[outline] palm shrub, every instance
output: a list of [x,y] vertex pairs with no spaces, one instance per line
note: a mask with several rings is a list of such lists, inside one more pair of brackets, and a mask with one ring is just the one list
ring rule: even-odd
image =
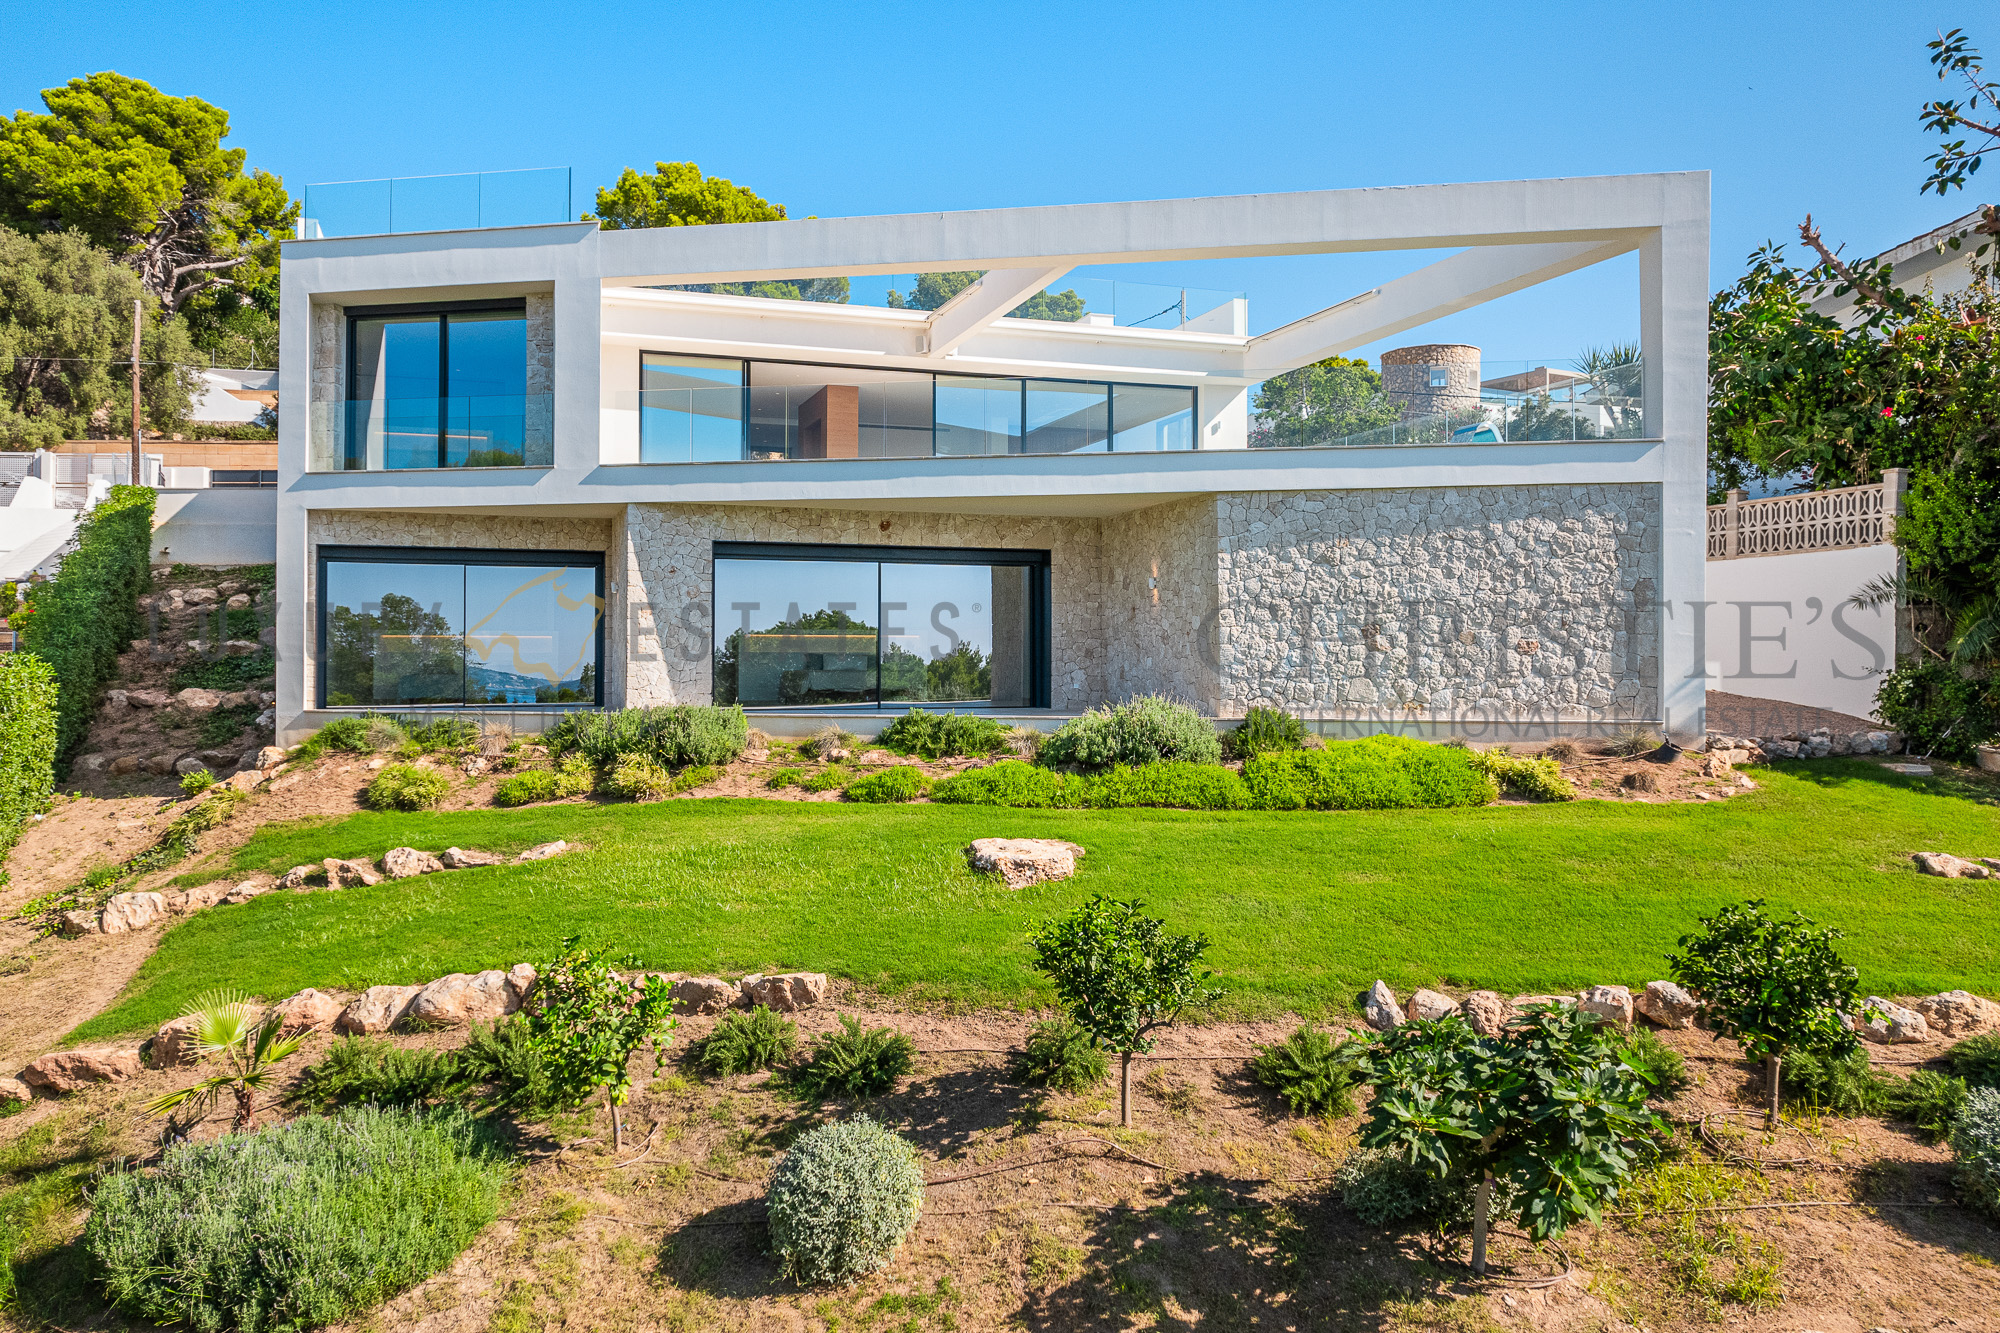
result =
[[1033,1024],[1022,1050],[1011,1057],[1010,1068],[1014,1077],[1026,1084],[1071,1092],[1079,1092],[1102,1083],[1110,1071],[1108,1058],[1094,1036],[1086,1029],[1069,1018],[1060,1018]]
[[850,800],[868,803],[898,803],[911,801],[926,793],[931,786],[931,779],[914,765],[900,765],[856,779],[843,788],[843,795]]
[[1295,1114],[1334,1118],[1352,1115],[1356,1107],[1350,1092],[1358,1077],[1356,1062],[1366,1043],[1332,1038],[1325,1030],[1303,1023],[1283,1041],[1259,1048],[1249,1067],[1255,1080],[1277,1093]]
[[1951,1128],[1949,1140],[1954,1162],[1954,1178],[1962,1198],[1969,1204],[1996,1217],[2000,1217],[2000,1090],[1980,1088],[1971,1091]]
[[1622,1061],[1624,1038],[1612,1025],[1597,1023],[1559,1006],[1533,1007],[1496,1036],[1480,1037],[1460,1015],[1403,1025],[1379,1037],[1360,1058],[1359,1067],[1375,1093],[1362,1128],[1361,1146],[1392,1151],[1445,1186],[1474,1185],[1472,1268],[1484,1273],[1486,1233],[1497,1187],[1517,1221],[1536,1241],[1559,1235],[1580,1220],[1598,1218],[1645,1151],[1647,1139],[1667,1128],[1646,1106],[1648,1083]]
[[1305,747],[1306,729],[1302,719],[1286,711],[1254,705],[1247,710],[1243,720],[1224,737],[1225,750],[1234,758],[1246,759],[1253,755],[1275,750],[1297,750]]
[[276,1066],[303,1045],[305,1034],[282,1038],[282,1016],[275,1011],[263,1012],[239,992],[211,992],[196,999],[180,1016],[195,1020],[193,1035],[198,1055],[221,1055],[221,1071],[189,1087],[165,1094],[148,1103],[149,1113],[162,1116],[183,1107],[193,1108],[197,1119],[226,1094],[234,1098],[234,1131],[247,1132],[254,1122],[255,1098],[275,1080]]
[[1781,1064],[1786,1054],[1799,1049],[1840,1059],[1859,1049],[1858,1041],[1840,1015],[1859,1012],[1856,970],[1842,960],[1833,945],[1843,935],[1835,929],[1815,929],[1813,921],[1794,911],[1789,919],[1772,920],[1764,911],[1763,899],[1752,899],[1700,920],[1701,931],[1680,937],[1679,952],[1666,956],[1676,982],[1695,992],[1717,1024],[1712,1035],[1736,1038],[1749,1058],[1767,1062],[1767,1122],[1776,1123],[1781,1093]]
[[913,707],[889,723],[875,739],[882,748],[928,760],[957,756],[980,756],[998,752],[1007,746],[1009,727],[995,719],[960,713],[936,714]]
[[1212,764],[1221,762],[1222,747],[1213,725],[1191,707],[1159,696],[1140,696],[1121,704],[1094,709],[1064,723],[1043,742],[1036,761],[1052,767],[1092,770],[1119,764],[1133,765],[1170,761]]
[[31,653],[21,652],[0,656],[0,862],[15,842],[26,820],[48,807],[54,792],[54,769],[57,750],[57,692],[55,675],[49,664]]
[[909,1143],[862,1114],[845,1121],[815,1127],[797,1140],[777,1167],[765,1199],[772,1245],[785,1275],[807,1285],[845,1284],[885,1268],[920,1216],[924,1184],[916,1153]]
[[725,1014],[711,1033],[690,1046],[690,1061],[696,1068],[717,1078],[755,1072],[774,1067],[791,1058],[797,1046],[797,1024],[761,1004],[748,1011],[735,1010]]
[[79,521],[72,548],[52,580],[31,587],[27,594],[27,614],[10,618],[19,635],[19,648],[47,662],[59,687],[56,699],[57,763],[65,764],[85,738],[101,687],[115,676],[118,658],[142,629],[136,600],[150,584],[149,564],[155,496],[150,487],[112,486],[108,496]]
[[362,1107],[328,1118],[308,1116],[260,1133],[169,1145],[156,1170],[109,1173],[96,1184],[82,1241],[113,1304],[128,1316],[157,1324],[182,1323],[200,1331],[233,1327],[270,1333],[317,1328],[360,1313],[446,1266],[497,1215],[509,1172],[488,1128],[461,1113]]
[[373,810],[419,811],[435,807],[452,790],[453,782],[449,774],[436,767],[395,763],[380,770],[364,792],[363,803]]
[[856,1100],[892,1090],[897,1080],[909,1072],[917,1052],[913,1039],[887,1026],[864,1030],[857,1016],[840,1015],[840,1030],[814,1038],[811,1059],[796,1072],[796,1082],[802,1090],[816,1097],[837,1096]]
[[1095,896],[1068,915],[1045,923],[1029,940],[1039,970],[1052,979],[1057,996],[1072,1020],[1120,1058],[1121,1124],[1131,1127],[1131,1064],[1133,1056],[1153,1049],[1153,1033],[1176,1023],[1185,1010],[1210,1006],[1224,992],[1212,984],[1214,973],[1198,967],[1210,943],[1206,936],[1167,932],[1164,921],[1143,915],[1142,904]]

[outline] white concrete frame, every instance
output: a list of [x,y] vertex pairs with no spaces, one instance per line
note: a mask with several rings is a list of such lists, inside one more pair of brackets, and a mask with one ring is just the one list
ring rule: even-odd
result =
[[[281,398],[290,405],[312,402],[314,308],[553,292],[555,450],[552,468],[318,474],[307,471],[310,411],[281,414],[277,527],[280,605],[310,607],[307,518],[313,510],[612,515],[631,503],[699,502],[1028,514],[1109,514],[1198,493],[1269,490],[1640,483],[1662,488],[1660,687],[1664,721],[1680,736],[1704,730],[1704,686],[1689,605],[1703,598],[1709,175],[1693,172],[1290,193],[624,231],[579,224],[284,242]],[[1645,439],[1577,443],[1250,451],[1243,448],[1247,388],[1274,373],[1375,341],[1635,249],[1639,254]],[[904,369],[1197,385],[1200,449],[1189,453],[641,464],[620,423],[641,348]],[[1175,331],[1005,319],[1005,312],[1077,265],[1455,247],[1464,251],[1262,336],[1246,337],[1240,301]],[[983,280],[934,313],[640,290],[655,285],[987,269]],[[278,628],[280,732],[307,726],[307,615],[283,615]]]

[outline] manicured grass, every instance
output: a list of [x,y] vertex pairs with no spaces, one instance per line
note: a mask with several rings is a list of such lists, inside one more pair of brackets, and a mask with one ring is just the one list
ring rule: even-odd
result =
[[[917,998],[1004,1004],[1045,1000],[1023,939],[1034,925],[1095,891],[1142,899],[1179,929],[1206,931],[1232,1014],[1343,1009],[1379,975],[1401,990],[1436,983],[1514,991],[1562,991],[1601,981],[1637,985],[1665,974],[1662,955],[1702,912],[1754,895],[1846,930],[1846,951],[1869,991],[1903,995],[1956,987],[2000,995],[1995,882],[1920,877],[1908,861],[1913,850],[2000,853],[2000,810],[1855,761],[1825,761],[1757,772],[1764,790],[1711,804],[1653,805],[1596,802],[1441,811],[1303,812],[1057,811],[713,800],[425,814],[371,813],[312,827],[267,827],[239,852],[232,869],[276,872],[327,856],[374,856],[396,845],[513,850],[560,837],[589,849],[542,863],[456,872],[312,895],[277,894],[201,913],[172,929],[121,1000],[72,1034],[94,1039],[153,1027],[202,991],[226,984],[276,999],[301,988],[406,983],[544,957],[565,934],[633,952],[649,967],[731,976],[754,970],[816,969]],[[1075,880],[1012,892],[967,870],[960,849],[980,836],[1057,836],[1089,849]]]

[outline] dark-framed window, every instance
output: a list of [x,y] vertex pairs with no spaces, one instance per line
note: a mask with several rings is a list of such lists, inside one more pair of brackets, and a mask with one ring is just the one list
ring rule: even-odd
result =
[[718,542],[713,545],[714,702],[758,709],[921,707],[959,709],[1050,707],[1051,571],[1049,552],[1038,550]]
[[847,458],[889,458],[1185,450],[1199,448],[1198,392],[1194,387],[939,373],[888,368],[642,352],[640,356],[640,461],[644,463]]
[[341,470],[388,470],[512,466],[547,463],[540,445],[547,434],[547,395],[528,394],[526,301],[519,298],[359,308],[347,310],[347,390],[340,453]]
[[602,706],[605,627],[604,555],[600,552],[325,546],[317,551],[317,706],[388,711],[410,707],[517,708],[543,706]]

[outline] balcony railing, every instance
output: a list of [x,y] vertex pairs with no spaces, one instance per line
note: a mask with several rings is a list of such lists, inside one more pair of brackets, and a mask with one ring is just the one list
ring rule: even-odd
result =
[[570,168],[539,169],[309,184],[306,188],[296,236],[303,239],[532,225],[573,221]]
[[1398,404],[1384,395],[1361,405],[1345,404],[1320,412],[1273,411],[1251,415],[1249,441],[1252,448],[1366,448],[1458,444],[1496,444],[1644,438],[1645,430],[1640,377],[1637,366],[1625,368],[1620,380],[1606,384],[1579,384],[1548,391],[1517,392],[1488,389],[1463,394],[1464,403],[1450,403],[1446,392],[1434,396],[1448,401],[1441,410],[1410,411],[1411,404],[1404,405],[1405,417],[1356,430],[1354,422],[1396,411]]
[[312,414],[312,471],[365,471],[507,467],[548,467],[553,465],[552,394],[502,395],[315,403]]

